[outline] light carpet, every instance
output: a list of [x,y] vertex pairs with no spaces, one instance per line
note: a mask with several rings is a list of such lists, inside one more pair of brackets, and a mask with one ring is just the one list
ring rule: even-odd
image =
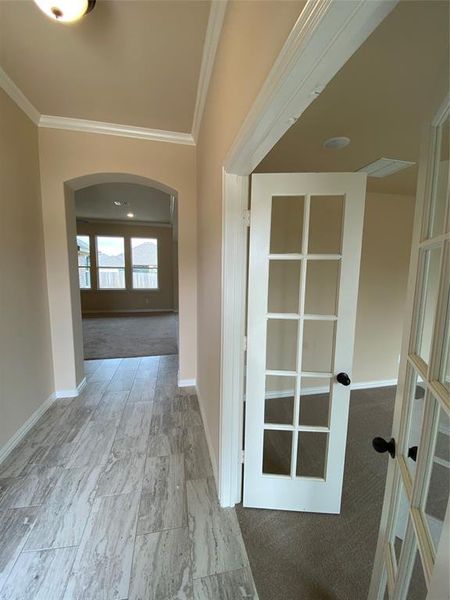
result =
[[83,318],[84,358],[89,359],[123,358],[141,356],[156,356],[178,354],[178,318],[172,313],[159,313],[154,315],[136,316],[92,317]]
[[370,444],[375,435],[390,439],[393,412],[395,387],[352,391],[350,408],[349,427],[341,515],[331,515],[250,509],[239,506],[237,512],[260,600],[364,600],[367,596],[376,545],[384,491],[388,457],[376,453]]

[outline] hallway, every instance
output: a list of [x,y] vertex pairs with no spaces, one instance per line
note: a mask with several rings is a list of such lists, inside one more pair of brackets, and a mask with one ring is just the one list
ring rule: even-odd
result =
[[235,600],[239,598],[256,598],[245,549],[234,509],[221,509],[217,501],[213,475],[197,399],[188,389],[177,389],[178,356],[86,361],[87,386],[78,398],[57,400],[2,465],[0,471],[0,600],[73,600],[136,600],[140,599]]

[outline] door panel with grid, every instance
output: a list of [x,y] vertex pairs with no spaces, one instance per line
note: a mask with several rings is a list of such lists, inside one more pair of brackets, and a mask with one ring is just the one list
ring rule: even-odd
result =
[[351,374],[365,194],[365,176],[361,174],[259,174],[253,176],[250,239],[245,455],[244,478],[244,505],[263,508],[338,513],[340,505],[350,389],[337,383],[336,374],[340,372]]
[[393,436],[397,442],[397,453],[389,467],[387,488],[374,569],[369,595],[369,599],[412,600],[430,599],[429,588],[440,546],[450,495],[450,407],[449,388],[450,268],[449,185],[449,102],[447,98],[430,129],[427,150],[421,158],[422,165],[417,202],[415,236],[413,243],[409,286],[412,302],[405,328],[393,431]]

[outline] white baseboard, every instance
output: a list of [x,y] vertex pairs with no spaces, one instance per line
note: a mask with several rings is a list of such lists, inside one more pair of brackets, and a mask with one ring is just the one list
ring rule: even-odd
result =
[[196,379],[180,379],[178,375],[178,387],[182,388],[183,387],[196,387]]
[[[364,382],[355,382],[350,385],[351,390],[364,389],[369,389],[383,387],[393,386],[397,385],[397,379],[391,379],[387,380],[383,380]],[[329,388],[325,386],[320,387],[302,387],[302,395],[314,395],[329,393]],[[284,390],[280,391],[272,391],[266,392],[265,397],[266,399],[290,397],[294,396],[294,390]]]
[[83,379],[79,385],[74,389],[63,390],[59,390],[55,392],[55,397],[59,399],[62,398],[70,398],[77,397],[82,391],[86,386],[87,384],[86,378],[83,378]]
[[203,402],[201,396],[197,387],[196,386],[196,391],[198,400],[205,433],[211,462],[216,486],[217,493],[219,490],[218,467],[215,457],[211,440],[210,432],[205,415],[204,410]]
[[16,432],[0,450],[0,463],[2,463],[17,445],[22,441],[25,436],[35,424],[56,400],[56,394],[52,393],[44,402],[27,420]]

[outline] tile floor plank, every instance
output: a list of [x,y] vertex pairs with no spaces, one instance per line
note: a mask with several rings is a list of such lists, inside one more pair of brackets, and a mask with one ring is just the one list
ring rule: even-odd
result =
[[200,579],[194,580],[194,600],[254,600],[257,598],[250,569],[246,568],[213,575]]
[[187,526],[186,494],[185,489],[184,464],[183,455],[172,455],[159,457],[147,458],[144,477],[139,515],[137,533],[141,534]]
[[139,504],[139,494],[133,493],[123,495],[97,498],[80,544],[64,596],[64,600],[72,600],[79,598],[86,600],[122,600],[128,598],[128,594],[132,562],[136,523]]
[[41,509],[25,546],[25,550],[38,550],[75,545],[79,544],[92,507],[94,492],[100,473],[100,467],[85,469],[68,469],[64,471],[56,484],[54,489]]
[[113,446],[113,450],[117,455],[121,454],[126,457],[129,452],[133,452],[145,454],[147,450],[148,439],[153,407],[151,403],[145,402],[134,402],[136,403],[126,404],[119,424]]
[[189,528],[192,541],[193,576],[194,579],[249,566],[237,519],[234,509],[222,509],[218,503],[213,479],[201,479],[187,482],[188,511],[189,517]]
[[35,522],[38,512],[38,508],[22,508],[9,510],[0,511],[0,589],[1,591],[15,562],[22,550],[25,544]]
[[71,547],[35,552],[25,552],[20,555],[0,595],[0,600],[61,600],[66,587],[69,574],[77,551],[77,547]]
[[62,475],[63,469],[60,467],[45,467],[35,466],[30,469],[26,476],[7,480],[0,479],[0,510],[36,506],[42,505],[54,488],[58,479]]
[[203,427],[184,427],[184,446],[185,460],[186,480],[201,479],[211,477],[213,474],[205,433]]
[[141,489],[143,479],[145,460],[145,453],[136,453],[130,452],[127,456],[122,453],[118,454],[112,449],[107,462],[101,473],[98,483],[96,493],[97,496],[106,496],[123,494],[127,494],[133,492],[139,493]]
[[128,600],[192,600],[192,579],[190,563],[190,545],[188,532],[186,528],[181,528],[151,534],[141,535],[136,538],[136,544]]

